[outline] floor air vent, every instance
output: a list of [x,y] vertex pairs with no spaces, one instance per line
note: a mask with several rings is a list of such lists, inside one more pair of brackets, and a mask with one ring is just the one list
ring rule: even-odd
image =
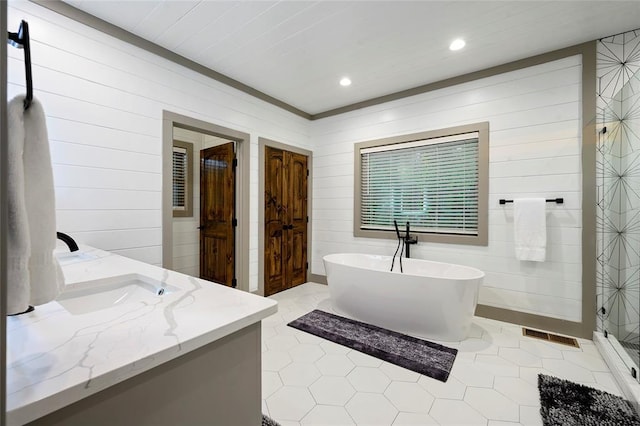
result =
[[540,331],[526,328],[523,328],[523,335],[526,336],[536,338],[566,345],[578,348],[580,347],[576,339],[545,332]]

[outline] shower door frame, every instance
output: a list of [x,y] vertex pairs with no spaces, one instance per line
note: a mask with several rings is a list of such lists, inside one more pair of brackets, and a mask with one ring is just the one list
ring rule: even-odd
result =
[[[634,157],[634,152],[640,151],[640,139],[628,123],[634,116],[633,106],[634,84],[636,93],[640,92],[640,70],[631,75],[625,65],[629,50],[625,49],[628,42],[632,52],[640,43],[640,37],[633,31],[604,38],[598,41],[598,111],[596,124],[598,131],[597,146],[598,164],[596,179],[598,213],[597,230],[597,300],[598,328],[633,378],[640,383],[640,318],[638,314],[640,307],[640,289],[634,289],[640,279],[640,247],[633,247],[634,240],[640,240],[640,232],[633,230],[639,226],[633,223],[635,215],[640,214],[640,197],[633,188],[634,174],[640,172],[640,166],[633,166],[636,159],[640,159],[640,154]],[[630,352],[622,346],[629,337],[639,352]],[[637,300],[631,300],[636,292]],[[619,336],[622,329],[625,336]],[[639,317],[637,324],[634,317]]]

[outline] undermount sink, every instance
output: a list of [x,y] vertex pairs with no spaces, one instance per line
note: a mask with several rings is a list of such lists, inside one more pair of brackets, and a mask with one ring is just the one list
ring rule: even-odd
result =
[[140,274],[126,274],[97,280],[68,285],[56,301],[72,314],[84,314],[125,304],[139,303],[148,304],[157,302],[159,298],[179,290],[178,288]]

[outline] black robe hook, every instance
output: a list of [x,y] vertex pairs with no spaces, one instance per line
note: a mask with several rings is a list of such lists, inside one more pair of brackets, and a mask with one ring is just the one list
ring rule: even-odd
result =
[[32,75],[31,64],[30,41],[28,23],[22,19],[19,29],[17,33],[8,32],[8,42],[15,47],[24,49],[24,55],[25,71],[27,92],[24,101],[24,109],[26,110],[30,107],[33,97],[33,92]]

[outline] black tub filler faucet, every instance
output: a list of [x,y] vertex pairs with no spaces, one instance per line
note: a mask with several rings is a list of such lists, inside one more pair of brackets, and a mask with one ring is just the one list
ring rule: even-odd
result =
[[410,225],[408,221],[406,224],[406,231],[405,235],[402,235],[399,230],[398,225],[396,220],[394,220],[394,224],[398,240],[398,245],[395,252],[392,260],[391,271],[393,271],[396,256],[401,246],[399,261],[400,265],[400,270],[402,274],[403,270],[402,259],[403,252],[407,252],[405,253],[406,258],[410,258],[410,246],[418,243],[417,237],[411,237],[410,232]]

